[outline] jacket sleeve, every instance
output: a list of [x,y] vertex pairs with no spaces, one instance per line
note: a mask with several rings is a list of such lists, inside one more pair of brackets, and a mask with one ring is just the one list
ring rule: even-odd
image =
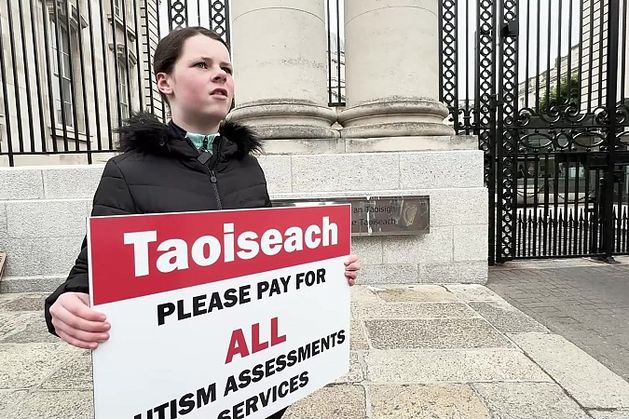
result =
[[[113,160],[109,160],[105,166],[101,179],[93,200],[92,216],[120,215],[137,213],[137,209],[127,183],[117,163]],[[61,294],[68,292],[89,292],[88,273],[87,236],[82,243],[81,250],[65,282],[58,287],[45,301],[45,318],[49,332],[56,335],[54,328],[51,321],[50,308]]]
[[256,163],[262,175],[263,182],[264,186],[264,195],[265,193],[264,202],[264,207],[271,207],[273,206],[268,191],[268,186],[265,173],[256,158]]

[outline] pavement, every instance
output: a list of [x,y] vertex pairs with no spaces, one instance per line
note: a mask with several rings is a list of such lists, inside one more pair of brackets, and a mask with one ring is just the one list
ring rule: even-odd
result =
[[590,259],[576,259],[521,262],[510,262],[504,265],[491,268],[487,286],[516,307],[545,325],[554,333],[562,335],[601,362],[629,382],[629,256],[616,257],[618,264],[606,264]]
[[[352,291],[351,369],[349,374],[292,406],[284,417],[292,419],[319,418],[385,418],[389,419],[426,418],[470,419],[482,418],[629,419],[629,383],[567,339],[522,312],[484,285],[441,285],[385,286],[380,287],[356,286]],[[0,294],[0,419],[27,418],[92,418],[92,384],[89,352],[69,347],[46,333],[41,311],[44,294]]]

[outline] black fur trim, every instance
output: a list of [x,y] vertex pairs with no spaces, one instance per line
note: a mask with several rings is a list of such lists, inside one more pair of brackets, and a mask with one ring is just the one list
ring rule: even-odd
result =
[[[123,152],[135,150],[151,154],[162,154],[167,153],[166,146],[169,142],[180,140],[173,129],[166,124],[160,122],[156,116],[150,113],[140,112],[132,115],[117,131],[120,137],[118,149]],[[262,142],[249,127],[233,122],[223,122],[218,130],[220,134],[236,145],[237,149],[235,154],[237,158],[241,158],[248,154],[262,151]]]
[[229,140],[237,145],[238,150],[236,154],[236,158],[241,158],[250,153],[258,153],[262,151],[262,143],[254,131],[250,128],[244,125],[229,121],[221,124],[219,131],[220,135],[225,137]]

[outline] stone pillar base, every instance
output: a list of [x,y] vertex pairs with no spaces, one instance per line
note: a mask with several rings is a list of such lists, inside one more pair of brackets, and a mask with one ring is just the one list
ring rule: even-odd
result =
[[339,138],[339,131],[330,127],[336,120],[336,112],[330,108],[314,104],[288,100],[282,101],[265,101],[253,102],[238,107],[228,115],[228,119],[248,125],[263,139],[328,139]]
[[423,136],[449,136],[454,134],[452,128],[443,123],[448,114],[448,110],[446,106],[431,99],[414,99],[390,97],[385,99],[364,103],[346,110],[339,114],[338,121],[343,127],[341,136],[347,138],[384,137]]

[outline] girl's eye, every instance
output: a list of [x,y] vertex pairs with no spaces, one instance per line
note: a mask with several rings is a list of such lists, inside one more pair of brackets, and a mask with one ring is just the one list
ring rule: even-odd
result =
[[227,73],[231,75],[233,71],[230,67],[223,67],[223,70]]
[[207,64],[204,62],[199,62],[194,65],[195,67],[207,69]]

